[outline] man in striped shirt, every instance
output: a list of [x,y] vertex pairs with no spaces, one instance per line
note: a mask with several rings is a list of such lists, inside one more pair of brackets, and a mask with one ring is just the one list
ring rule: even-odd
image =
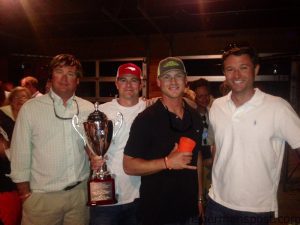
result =
[[20,196],[23,202],[23,209],[22,224],[27,225],[40,225],[47,224],[56,225],[60,224],[69,225],[79,225],[88,224],[88,209],[86,205],[87,200],[86,181],[89,175],[89,162],[84,149],[84,144],[72,126],[72,116],[77,115],[80,121],[85,121],[87,117],[94,109],[93,104],[74,95],[79,82],[79,78],[82,73],[82,68],[78,59],[71,55],[67,54],[62,54],[54,57],[50,63],[50,73],[52,84],[51,89],[49,93],[41,97],[32,99],[22,106],[14,130],[11,146],[11,176],[13,180],[17,185]]

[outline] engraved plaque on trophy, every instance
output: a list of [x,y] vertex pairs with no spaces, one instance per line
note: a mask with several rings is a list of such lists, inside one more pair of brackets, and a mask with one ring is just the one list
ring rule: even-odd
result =
[[91,113],[88,117],[86,122],[83,122],[84,134],[81,134],[78,129],[80,126],[78,117],[75,115],[72,120],[73,127],[84,141],[86,151],[89,156],[93,155],[97,155],[101,157],[104,161],[102,165],[99,170],[92,170],[91,175],[88,182],[88,205],[102,205],[113,204],[117,203],[115,195],[115,183],[114,179],[109,172],[106,165],[104,156],[108,149],[113,137],[115,137],[122,125],[123,117],[121,113],[118,113],[115,121],[108,120],[107,116],[102,112],[98,109],[99,105],[97,101],[95,104],[95,111]]

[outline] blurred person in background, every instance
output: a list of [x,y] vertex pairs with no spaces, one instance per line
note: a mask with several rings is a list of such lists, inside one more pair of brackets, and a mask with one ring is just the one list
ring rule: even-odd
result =
[[3,84],[4,90],[8,92],[11,92],[14,88],[15,86],[13,82],[9,81],[4,81]]
[[5,92],[2,85],[2,83],[1,81],[0,88],[0,107],[4,105],[6,100],[6,97]]
[[4,106],[3,105],[0,109],[2,113],[9,117],[14,121],[16,121],[17,116],[21,107],[28,99],[28,94],[29,92],[31,98],[31,94],[30,92],[27,88],[23,87],[17,87],[13,89],[8,98],[8,105]]
[[32,76],[28,76],[24,77],[21,81],[21,86],[24,87],[28,88],[32,95],[32,98],[39,97],[43,95],[40,91],[39,93],[39,84],[38,79]]
[[226,95],[230,92],[231,88],[230,87],[227,83],[228,82],[224,81],[220,84],[219,89],[219,91],[221,95],[221,96],[225,96]]
[[16,185],[11,179],[8,175],[11,171],[9,158],[10,156],[10,152],[9,148],[15,122],[21,107],[25,102],[31,98],[31,94],[27,88],[21,87],[16,87],[11,91],[9,98],[9,105],[0,108],[0,185],[0,224],[1,222],[5,225],[19,225],[21,221],[21,201],[18,194]]
[[211,97],[209,81],[203,78],[201,78],[193,82],[192,86],[195,93],[195,101],[197,105],[196,109],[199,114],[200,115],[203,127],[202,140],[202,153],[204,156],[205,160],[203,160],[203,166],[204,164],[203,173],[203,190],[205,198],[205,201],[209,189],[211,184],[211,171],[213,160],[212,148],[210,144],[209,146],[208,139],[209,114],[209,110],[211,102],[212,97]]
[[8,98],[10,93],[14,88],[15,87],[13,83],[14,82],[8,81],[4,81],[3,83],[2,81],[2,86],[4,90],[5,94],[6,100],[4,103],[4,105],[7,105],[8,103]]

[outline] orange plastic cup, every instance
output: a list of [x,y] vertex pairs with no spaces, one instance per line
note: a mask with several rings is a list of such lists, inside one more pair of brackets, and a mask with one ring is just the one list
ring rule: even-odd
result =
[[192,152],[196,144],[196,143],[193,139],[186,137],[181,137],[179,141],[179,145],[177,151],[182,152]]

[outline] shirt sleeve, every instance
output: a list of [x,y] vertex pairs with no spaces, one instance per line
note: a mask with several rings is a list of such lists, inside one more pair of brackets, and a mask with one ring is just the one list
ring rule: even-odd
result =
[[289,103],[282,99],[282,104],[278,107],[277,114],[275,118],[276,130],[277,130],[276,134],[278,137],[283,139],[288,142],[289,145],[294,149],[299,148],[300,146],[300,120],[298,116]]
[[31,132],[27,113],[25,104],[21,109],[18,115],[14,129],[10,150],[11,150],[11,177],[14,182],[17,183],[28,181],[30,177],[31,155]]

